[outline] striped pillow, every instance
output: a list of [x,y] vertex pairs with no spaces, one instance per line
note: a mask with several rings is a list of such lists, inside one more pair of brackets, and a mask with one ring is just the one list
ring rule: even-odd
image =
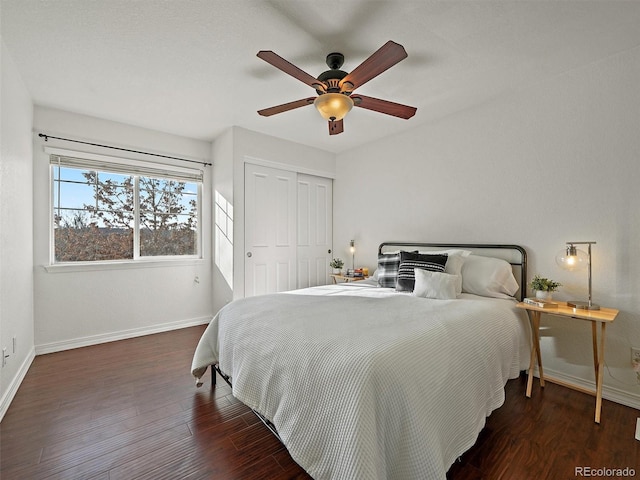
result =
[[444,272],[448,256],[445,254],[422,254],[407,252],[400,252],[400,261],[397,276],[396,291],[404,291],[413,292],[415,283],[415,276],[414,269],[418,268],[435,272]]

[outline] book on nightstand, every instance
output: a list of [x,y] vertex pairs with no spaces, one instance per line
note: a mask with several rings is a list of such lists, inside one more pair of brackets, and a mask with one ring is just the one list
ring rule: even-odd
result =
[[362,268],[358,268],[360,269],[348,269],[346,275],[345,274],[346,277],[355,278],[362,278],[364,277],[364,273]]
[[558,308],[558,303],[550,301],[537,299],[538,298],[524,298],[523,303],[534,306],[540,308],[550,309],[553,308]]

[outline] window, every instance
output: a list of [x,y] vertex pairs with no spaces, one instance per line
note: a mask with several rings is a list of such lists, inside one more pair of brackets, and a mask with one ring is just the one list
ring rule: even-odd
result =
[[52,263],[140,260],[175,257],[182,258],[188,257],[197,258],[200,254],[200,213],[202,182],[202,172],[130,161],[98,161],[94,158],[78,158],[51,154],[52,218]]

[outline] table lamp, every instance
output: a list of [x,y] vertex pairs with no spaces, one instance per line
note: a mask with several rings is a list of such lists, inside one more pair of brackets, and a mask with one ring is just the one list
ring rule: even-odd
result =
[[[599,310],[601,306],[592,303],[592,282],[591,259],[591,246],[597,242],[567,242],[565,247],[556,257],[557,264],[563,268],[570,271],[582,269],[586,267],[588,270],[588,301],[571,301],[567,302],[567,306],[579,309],[594,310]],[[586,253],[582,250],[577,249],[575,245],[588,245],[588,249]]]
[[350,252],[352,255],[352,271],[356,270],[355,269],[355,244],[354,240],[351,240],[350,243]]

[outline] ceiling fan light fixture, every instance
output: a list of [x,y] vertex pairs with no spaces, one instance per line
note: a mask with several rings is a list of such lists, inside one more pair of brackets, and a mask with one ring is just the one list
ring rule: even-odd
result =
[[318,96],[314,102],[314,106],[325,120],[332,121],[338,121],[343,119],[352,108],[354,104],[353,100],[347,95],[340,93],[327,93]]

